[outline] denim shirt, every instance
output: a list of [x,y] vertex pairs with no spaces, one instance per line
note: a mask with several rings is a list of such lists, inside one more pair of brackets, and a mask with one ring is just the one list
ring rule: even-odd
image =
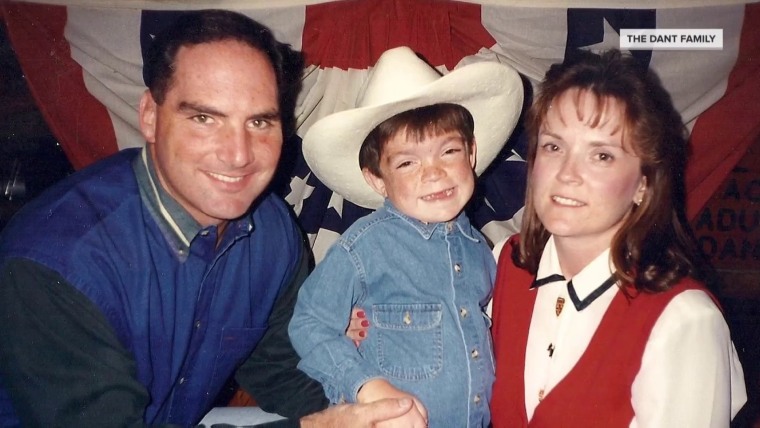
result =
[[[490,297],[495,273],[495,262],[485,239],[470,223],[464,213],[449,223],[426,224],[401,213],[386,200],[383,207],[354,223],[331,248],[303,285],[289,328],[292,343],[302,359],[298,367],[322,383],[328,398],[333,402],[353,402],[360,387],[370,379],[385,378],[395,386],[420,398],[427,410],[431,427],[472,427],[487,426],[490,420],[489,403],[494,375],[494,367],[489,329],[491,323],[482,310]],[[352,306],[363,307],[371,324],[367,337],[358,348],[344,334]]]

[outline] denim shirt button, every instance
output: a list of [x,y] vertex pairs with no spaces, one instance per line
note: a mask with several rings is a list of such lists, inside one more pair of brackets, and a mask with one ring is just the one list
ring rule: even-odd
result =
[[480,403],[481,399],[480,394],[476,394],[473,400],[475,404]]
[[455,265],[454,263],[454,268],[455,272],[460,273],[462,270],[461,264],[457,263]]
[[183,377],[179,379],[179,384],[181,385],[185,383],[186,379],[187,378]]
[[462,318],[466,318],[468,316],[468,312],[466,308],[465,307],[461,307],[459,311],[460,315]]
[[412,320],[410,312],[406,311],[404,314],[403,319],[403,323],[406,325],[410,325],[412,322]]
[[479,357],[479,353],[477,349],[473,349],[475,350],[472,350],[471,355],[473,359],[478,359]]
[[200,328],[201,324],[201,321],[199,320],[197,320],[195,324],[195,328],[197,329]]

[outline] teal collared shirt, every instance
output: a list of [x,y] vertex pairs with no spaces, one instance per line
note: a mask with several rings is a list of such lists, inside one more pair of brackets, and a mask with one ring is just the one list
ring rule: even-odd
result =
[[143,201],[146,205],[166,227],[174,231],[178,240],[185,246],[181,249],[187,250],[192,240],[202,229],[201,225],[194,219],[190,215],[162,186],[157,175],[152,157],[146,147],[141,152],[139,157],[134,158],[133,167]]
[[[158,223],[171,247],[175,249],[178,257],[182,260],[186,259],[191,249],[191,244],[196,237],[201,236],[203,241],[215,244],[210,248],[200,243],[202,249],[201,253],[206,254],[208,258],[213,255],[217,240],[218,226],[203,227],[164,189],[159,180],[153,160],[147,148],[141,150],[140,156],[136,157],[133,162],[133,168],[143,202]],[[252,213],[247,213],[239,219],[231,221],[228,225],[226,235],[219,244],[219,248],[237,239],[249,235],[255,230]]]

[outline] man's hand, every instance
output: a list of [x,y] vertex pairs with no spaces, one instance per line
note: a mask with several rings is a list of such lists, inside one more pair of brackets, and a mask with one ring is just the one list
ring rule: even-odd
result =
[[[364,404],[343,404],[330,407],[318,413],[307,416],[301,419],[300,424],[301,428],[365,428],[376,427],[379,423],[400,417],[410,412],[414,407],[413,399],[405,398],[397,399],[391,398]],[[423,428],[427,425],[408,425],[414,428]]]
[[360,388],[357,395],[357,401],[360,403],[370,403],[389,398],[401,399],[406,397],[414,401],[414,408],[401,417],[387,421],[378,424],[378,427],[388,428],[397,427],[403,428],[408,427],[427,426],[428,417],[426,408],[415,396],[397,388],[385,379],[379,378],[375,379],[371,379]]

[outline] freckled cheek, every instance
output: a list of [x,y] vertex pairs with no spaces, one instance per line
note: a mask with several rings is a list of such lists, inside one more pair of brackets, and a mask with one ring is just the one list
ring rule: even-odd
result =
[[467,192],[471,194],[474,189],[475,185],[475,179],[471,171],[463,171],[461,176],[455,179],[455,184]]
[[394,178],[390,180],[386,178],[385,182],[386,186],[386,191],[390,197],[392,196],[398,199],[408,198],[412,198],[416,195],[422,192],[421,187],[422,187],[419,181],[415,181],[402,179],[398,179]]

